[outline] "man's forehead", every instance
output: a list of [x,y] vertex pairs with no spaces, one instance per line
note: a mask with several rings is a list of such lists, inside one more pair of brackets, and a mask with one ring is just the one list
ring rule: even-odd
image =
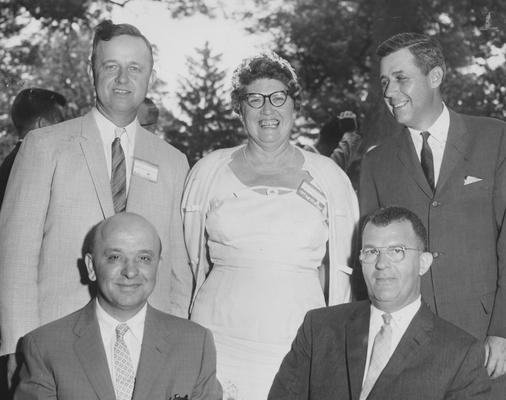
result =
[[364,229],[362,239],[364,243],[376,241],[401,241],[398,243],[407,243],[417,239],[413,228],[410,222],[406,220],[401,220],[399,221],[393,221],[386,225],[376,225],[371,222],[368,222]]

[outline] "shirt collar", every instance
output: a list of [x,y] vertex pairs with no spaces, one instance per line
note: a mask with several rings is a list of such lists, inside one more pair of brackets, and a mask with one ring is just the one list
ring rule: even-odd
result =
[[[106,117],[95,107],[93,107],[92,112],[98,127],[101,136],[105,144],[112,143],[115,137],[114,131],[116,127],[116,125]],[[136,131],[139,124],[137,116],[131,123],[124,127],[126,131],[126,136],[129,144],[133,146]]]
[[[443,109],[441,113],[438,117],[430,127],[423,131],[428,131],[433,138],[442,144],[445,144],[447,139],[450,122],[450,118],[448,109],[443,101]],[[409,130],[413,137],[420,137],[421,130],[416,129],[408,127]]]
[[131,332],[137,340],[142,341],[144,326],[147,310],[147,303],[132,317],[126,321],[121,322],[117,320],[105,311],[101,306],[97,298],[95,301],[95,308],[98,321],[110,331],[113,332],[118,324],[123,323],[127,324]]
[[[413,302],[396,311],[391,313],[392,319],[399,328],[403,329],[407,328],[407,327],[419,309],[421,305],[421,296],[418,296]],[[383,323],[382,315],[386,312],[377,308],[371,304],[371,322],[379,322],[380,327]]]

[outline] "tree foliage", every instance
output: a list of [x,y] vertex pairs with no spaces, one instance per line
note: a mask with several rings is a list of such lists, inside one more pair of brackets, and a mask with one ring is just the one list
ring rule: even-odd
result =
[[182,112],[179,131],[170,133],[168,139],[175,145],[184,151],[192,165],[203,156],[214,149],[234,146],[241,141],[241,123],[234,114],[225,98],[224,83],[225,71],[219,68],[221,54],[213,54],[208,41],[203,48],[196,49],[197,57],[187,57],[188,77],[180,81],[180,88],[177,94],[179,106]]

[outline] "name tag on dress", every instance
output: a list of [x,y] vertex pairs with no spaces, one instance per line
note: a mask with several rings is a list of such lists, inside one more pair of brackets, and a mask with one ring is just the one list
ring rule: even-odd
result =
[[159,169],[157,165],[151,163],[134,157],[133,171],[133,175],[143,178],[155,183],[157,182]]
[[297,194],[301,197],[319,210],[323,213],[326,208],[326,199],[324,194],[315,186],[311,183],[305,180],[303,180],[299,186],[297,190]]

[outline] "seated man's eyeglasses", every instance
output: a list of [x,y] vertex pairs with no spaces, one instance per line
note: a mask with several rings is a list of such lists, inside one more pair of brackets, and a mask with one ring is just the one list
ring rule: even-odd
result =
[[393,262],[398,262],[402,261],[405,257],[406,251],[411,250],[420,252],[424,251],[416,248],[410,248],[403,245],[395,245],[397,246],[379,247],[368,247],[360,249],[360,254],[359,258],[361,262],[368,263],[376,263],[382,251]]
[[268,98],[271,104],[276,107],[280,107],[284,105],[289,94],[285,91],[277,91],[267,95],[259,93],[245,93],[245,99],[246,103],[252,108],[259,109],[264,106],[266,98]]

